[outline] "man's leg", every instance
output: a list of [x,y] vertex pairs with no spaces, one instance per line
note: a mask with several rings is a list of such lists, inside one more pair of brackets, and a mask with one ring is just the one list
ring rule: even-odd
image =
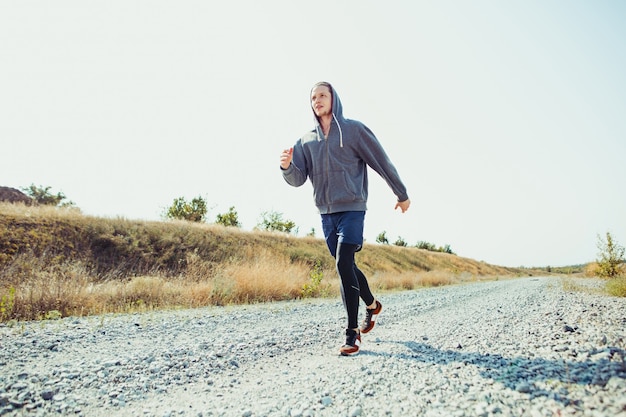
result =
[[360,328],[361,333],[368,333],[373,329],[376,320],[382,309],[381,303],[375,299],[370,289],[365,275],[360,271],[356,265],[354,265],[354,271],[359,283],[360,291],[360,296],[366,304],[365,317]]
[[336,264],[337,270],[341,280],[341,291],[348,318],[347,329],[358,329],[358,315],[360,288],[359,287],[359,281],[355,273],[354,256],[355,252],[359,245],[343,243],[339,243],[337,249]]
[[358,285],[360,290],[360,297],[364,302],[366,306],[370,306],[374,303],[375,299],[370,289],[367,279],[360,269],[354,264],[353,268],[356,277],[358,281]]
[[[361,340],[357,322],[358,318],[359,298],[359,282],[354,270],[354,253],[361,247],[364,212],[347,212],[327,215],[322,215],[322,224],[327,245],[331,254],[335,258],[337,270],[341,280],[341,294],[348,318],[345,344],[340,347],[340,354],[347,356],[359,353]],[[353,243],[344,243],[346,239]]]

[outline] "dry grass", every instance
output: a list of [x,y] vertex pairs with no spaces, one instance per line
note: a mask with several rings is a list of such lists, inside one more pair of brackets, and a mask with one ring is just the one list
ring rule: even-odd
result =
[[[620,270],[619,275],[613,278],[606,280],[605,289],[608,294],[619,297],[626,297],[626,264],[620,265]],[[586,267],[583,275],[586,277],[599,277],[600,268],[597,262],[590,262]]]
[[618,297],[626,297],[626,275],[622,275],[611,279],[599,279],[593,276],[565,277],[565,276],[561,278],[561,286],[564,291],[573,292],[582,292],[596,294],[617,296]]
[[576,279],[571,277],[565,277],[561,279],[561,286],[563,291],[570,292],[583,292],[590,293],[594,292],[594,287],[590,285],[586,285],[580,279]]
[[380,290],[398,290],[396,289],[407,290],[425,287],[435,287],[454,284],[459,282],[454,274],[444,271],[412,272],[409,271],[400,273],[386,272],[378,274],[374,274],[369,280],[372,288]]
[[[339,296],[339,282],[332,259],[322,239],[302,238],[267,232],[250,232],[213,225],[182,222],[148,222],[88,217],[75,210],[0,204],[0,321],[41,319],[62,316],[99,314],[109,312],[130,312],[138,310],[193,307],[274,301],[312,296]],[[366,244],[364,250],[357,255],[357,263],[370,279],[371,287],[378,291],[392,291],[454,284],[494,277],[527,275],[529,271],[495,266],[453,255],[395,246]]]
[[[310,267],[301,263],[291,263],[287,258],[279,259],[269,253],[261,253],[250,257],[248,262],[233,261],[216,266],[204,261],[194,254],[190,255],[189,274],[172,277],[157,275],[136,276],[125,279],[113,279],[103,280],[90,275],[88,270],[76,265],[57,266],[51,269],[44,265],[30,264],[33,268],[19,273],[29,279],[5,280],[0,291],[3,297],[0,303],[6,309],[10,305],[10,311],[5,311],[0,321],[11,319],[43,319],[51,315],[68,316],[79,316],[112,312],[129,312],[156,309],[189,308],[212,305],[240,304],[302,298],[304,285],[309,281]],[[16,259],[15,265],[32,262],[32,258],[25,257]],[[4,271],[5,275],[12,273],[9,268]],[[335,271],[326,271],[329,275]]]
[[619,297],[626,297],[626,275],[623,275],[612,279],[607,282],[606,287],[607,292],[611,295]]

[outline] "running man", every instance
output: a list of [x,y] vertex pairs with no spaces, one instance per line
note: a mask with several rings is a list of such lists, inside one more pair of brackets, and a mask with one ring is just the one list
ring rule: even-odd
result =
[[[315,120],[315,128],[299,139],[293,147],[283,150],[280,156],[280,167],[284,178],[288,184],[297,187],[303,185],[309,178],[312,184],[315,203],[320,212],[325,239],[331,255],[335,258],[337,271],[341,281],[341,295],[347,315],[346,342],[340,349],[340,354],[346,356],[358,354],[361,342],[361,333],[368,333],[373,329],[377,315],[382,311],[382,304],[372,294],[365,276],[355,264],[355,253],[362,249],[364,222],[368,192],[367,165],[377,172],[387,183],[397,198],[395,209],[400,208],[403,214],[409,209],[410,202],[406,189],[397,171],[374,134],[362,122],[344,118],[340,99],[333,87],[328,82],[318,82],[311,90],[310,101]],[[359,298],[366,304],[366,315],[359,328],[358,324]]]

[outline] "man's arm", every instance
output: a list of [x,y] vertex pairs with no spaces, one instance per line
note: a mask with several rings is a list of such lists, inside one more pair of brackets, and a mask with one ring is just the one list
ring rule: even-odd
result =
[[[294,147],[283,150],[280,156],[280,168],[286,182],[291,185],[297,187],[303,185],[307,179],[307,174],[299,168],[298,164],[302,165],[302,148],[299,140]],[[296,154],[296,160],[294,163],[294,154]]]
[[399,175],[395,167],[387,155],[382,146],[372,132],[366,126],[362,125],[361,133],[361,137],[358,143],[359,147],[359,154],[365,163],[380,175],[387,183],[398,200],[395,208],[401,208],[403,213],[408,209],[410,202],[406,188]]

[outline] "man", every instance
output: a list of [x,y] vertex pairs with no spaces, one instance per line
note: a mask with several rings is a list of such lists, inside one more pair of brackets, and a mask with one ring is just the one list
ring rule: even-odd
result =
[[[315,203],[321,215],[323,230],[329,251],[336,261],[336,267],[341,280],[341,294],[347,314],[346,343],[340,348],[340,354],[346,356],[357,354],[361,343],[361,333],[368,333],[374,326],[377,315],[382,311],[382,305],[372,294],[365,276],[355,264],[355,253],[361,249],[363,242],[363,231],[368,191],[367,165],[377,172],[387,183],[397,198],[395,209],[400,208],[403,214],[409,208],[410,202],[406,189],[393,165],[373,133],[361,122],[344,118],[340,98],[328,82],[319,82],[313,86],[310,97],[316,128],[297,141],[294,147],[282,151],[280,165],[285,180],[292,186],[301,186],[309,178],[312,184]],[[358,322],[359,298],[366,304],[366,316],[359,329]]]

